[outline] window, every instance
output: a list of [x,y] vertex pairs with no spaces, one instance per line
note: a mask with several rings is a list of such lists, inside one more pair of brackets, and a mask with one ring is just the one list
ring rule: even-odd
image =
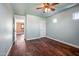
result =
[[75,12],[74,14],[73,12],[73,18],[74,20],[78,20],[79,18],[79,12]]

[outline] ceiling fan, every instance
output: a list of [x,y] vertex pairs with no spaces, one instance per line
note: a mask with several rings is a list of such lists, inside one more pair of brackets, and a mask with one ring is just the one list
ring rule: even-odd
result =
[[35,9],[42,9],[43,11],[43,13],[50,11],[54,11],[55,10],[55,6],[60,3],[41,3],[43,4],[39,7]]

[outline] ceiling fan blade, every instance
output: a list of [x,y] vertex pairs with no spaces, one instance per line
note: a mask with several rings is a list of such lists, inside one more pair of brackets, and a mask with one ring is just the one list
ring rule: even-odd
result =
[[49,8],[51,8],[55,9],[55,6],[50,5]]
[[44,7],[45,6],[51,5],[48,3],[43,3]]
[[60,3],[52,3],[51,5],[53,6],[58,4]]
[[52,8],[50,9],[53,11],[56,9]]
[[46,4],[47,3],[43,3],[44,7]]
[[45,3],[48,5],[50,5],[50,3]]
[[38,9],[42,9],[44,7],[37,7],[39,8],[35,8]]

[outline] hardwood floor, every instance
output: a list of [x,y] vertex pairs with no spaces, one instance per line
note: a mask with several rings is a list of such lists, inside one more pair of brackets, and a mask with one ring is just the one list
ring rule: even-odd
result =
[[26,40],[21,40],[23,41],[18,40],[14,43],[9,54],[9,56],[79,56],[79,49],[73,47],[59,42],[53,40],[48,38],[39,38],[41,39],[29,40],[30,41]]

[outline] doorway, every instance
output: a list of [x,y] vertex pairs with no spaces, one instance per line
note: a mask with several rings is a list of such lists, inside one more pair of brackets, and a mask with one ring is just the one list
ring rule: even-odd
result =
[[24,16],[15,16],[15,20],[14,18],[15,22],[14,20],[15,24],[15,40],[13,41],[19,41],[24,40],[24,20],[25,20]]

